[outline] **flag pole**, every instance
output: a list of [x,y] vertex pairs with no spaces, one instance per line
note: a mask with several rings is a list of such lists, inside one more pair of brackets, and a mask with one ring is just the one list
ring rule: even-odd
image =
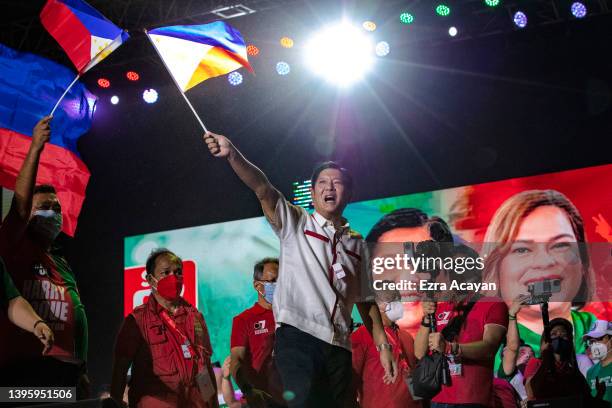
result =
[[193,113],[204,132],[208,132],[206,127],[196,111],[188,99],[180,86],[172,74],[161,55],[154,44],[152,39],[149,35],[146,29],[144,31],[147,37],[151,43],[156,52],[169,74],[187,104]]
[[63,99],[67,94],[75,83],[77,82],[80,77],[80,73],[78,73],[74,80],[73,80],[61,96],[54,106],[50,114],[48,115],[52,116],[56,110]]

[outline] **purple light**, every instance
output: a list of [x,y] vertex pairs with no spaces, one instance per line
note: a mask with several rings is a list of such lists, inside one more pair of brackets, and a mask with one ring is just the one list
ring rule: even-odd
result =
[[522,28],[526,27],[528,21],[527,17],[525,13],[521,11],[517,11],[514,15],[513,19],[514,23],[517,27]]
[[585,17],[587,13],[587,9],[585,5],[583,3],[579,2],[574,2],[571,6],[571,13],[577,18],[581,18]]

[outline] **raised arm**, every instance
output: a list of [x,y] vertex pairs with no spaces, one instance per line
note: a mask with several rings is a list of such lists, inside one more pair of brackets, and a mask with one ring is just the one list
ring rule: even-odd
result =
[[274,216],[276,204],[281,195],[279,191],[272,185],[264,173],[256,166],[247,160],[228,138],[224,136],[208,132],[204,136],[204,141],[212,155],[219,158],[226,158],[237,175],[257,196],[261,204],[263,210],[268,219],[276,221]]
[[11,211],[15,211],[21,220],[27,222],[30,216],[32,204],[32,198],[35,185],[40,157],[45,145],[49,140],[51,131],[50,126],[51,116],[45,116],[34,126],[31,144],[16,180],[14,199],[11,207]]
[[512,375],[516,368],[518,353],[520,345],[520,338],[517,325],[517,315],[529,297],[529,295],[519,295],[513,302],[509,309],[509,317],[508,330],[506,336],[506,347],[503,354],[502,363],[503,370],[506,375]]

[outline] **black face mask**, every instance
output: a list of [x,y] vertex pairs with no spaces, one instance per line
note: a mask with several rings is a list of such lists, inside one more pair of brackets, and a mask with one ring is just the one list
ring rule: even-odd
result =
[[570,355],[572,350],[572,343],[568,340],[561,337],[557,337],[551,340],[551,345],[554,353],[560,355],[563,359],[567,359]]

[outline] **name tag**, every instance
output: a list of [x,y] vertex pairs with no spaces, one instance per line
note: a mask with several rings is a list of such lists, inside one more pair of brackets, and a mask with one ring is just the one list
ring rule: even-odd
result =
[[332,267],[335,273],[337,279],[341,279],[345,277],[346,275],[346,274],[343,268],[342,264],[338,263],[334,263]]
[[181,346],[184,358],[187,359],[191,359],[192,357],[191,353],[187,344],[185,344],[181,345]]

